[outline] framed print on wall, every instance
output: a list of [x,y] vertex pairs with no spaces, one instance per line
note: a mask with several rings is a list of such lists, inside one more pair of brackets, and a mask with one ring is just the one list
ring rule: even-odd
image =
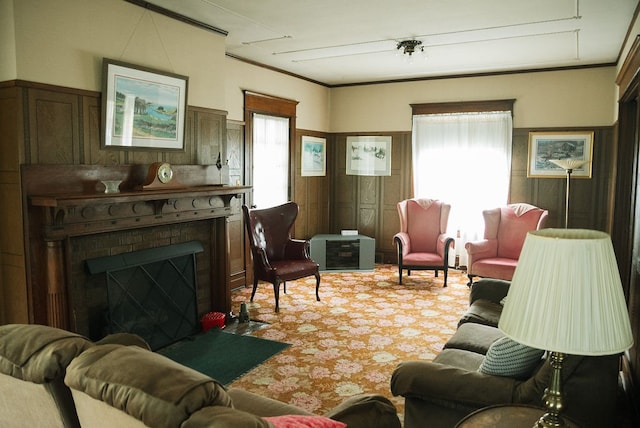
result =
[[346,175],[391,176],[391,150],[392,136],[353,136],[347,137],[346,146]]
[[591,178],[592,172],[592,160],[594,131],[570,131],[566,132],[529,132],[529,145],[527,178],[566,178],[566,171],[549,160],[572,159],[589,161],[584,165],[571,171],[571,178]]
[[103,136],[103,148],[135,149],[184,150],[184,134],[188,77],[141,67],[104,58],[103,63],[103,90],[102,94]]
[[302,136],[301,159],[301,176],[326,176],[326,139],[317,137],[307,136]]

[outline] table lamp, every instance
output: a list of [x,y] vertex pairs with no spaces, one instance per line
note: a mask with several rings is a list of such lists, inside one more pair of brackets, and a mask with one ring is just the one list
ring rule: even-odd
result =
[[565,159],[560,159],[548,160],[566,171],[567,178],[566,181],[566,187],[565,210],[565,228],[568,228],[569,210],[570,183],[570,178],[573,170],[578,168],[588,163],[590,161],[586,160],[572,159],[569,158]]
[[611,239],[608,234],[599,231],[579,229],[544,229],[528,233],[509,289],[499,323],[499,328],[516,342],[550,352],[550,363],[553,370],[550,384],[545,390],[543,399],[547,410],[534,427],[561,427],[565,425],[559,414],[564,406],[562,399],[561,384],[562,363],[566,354],[590,356],[621,354],[633,344],[629,318]]

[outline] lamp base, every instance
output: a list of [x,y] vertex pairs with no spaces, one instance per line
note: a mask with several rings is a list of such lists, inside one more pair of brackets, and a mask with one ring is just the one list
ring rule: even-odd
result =
[[564,353],[551,352],[550,357],[550,363],[553,370],[552,375],[551,382],[548,388],[546,388],[543,397],[543,401],[547,410],[547,412],[535,423],[534,428],[557,428],[566,426],[559,414],[564,407],[562,398],[561,385],[561,376],[562,364],[564,360]]

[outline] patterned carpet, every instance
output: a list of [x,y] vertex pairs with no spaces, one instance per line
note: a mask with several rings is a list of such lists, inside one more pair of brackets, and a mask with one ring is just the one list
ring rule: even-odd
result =
[[441,350],[444,344],[455,331],[458,321],[467,308],[469,292],[466,275],[462,272],[449,270],[448,288],[443,288],[442,272],[436,279],[431,271],[414,271],[410,277],[403,275],[403,285],[399,285],[396,265],[376,265],[375,272],[325,273],[321,275],[320,302],[316,302],[314,293],[315,281],[313,277],[288,283],[286,296],[281,290],[279,314],[274,313],[274,298],[272,284],[260,283],[253,303],[249,303],[251,288],[246,288],[233,293],[233,312],[239,312],[241,302],[246,302],[252,319],[268,322],[270,326],[251,333],[258,337],[290,343],[290,347],[235,381],[231,385],[299,406],[317,414],[322,414],[352,395],[364,393],[379,393],[391,399],[401,415],[404,409],[402,397],[392,397],[389,385],[391,375],[398,362],[409,360],[432,360]]

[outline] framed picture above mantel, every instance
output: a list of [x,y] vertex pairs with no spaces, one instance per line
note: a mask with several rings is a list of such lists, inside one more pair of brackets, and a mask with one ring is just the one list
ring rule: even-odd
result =
[[569,159],[587,162],[572,171],[571,178],[592,178],[592,163],[594,131],[562,131],[560,132],[529,132],[529,144],[527,178],[566,178],[566,171],[552,162],[552,160]]
[[102,117],[103,133],[102,148],[150,150],[184,150],[184,136],[188,77],[104,58],[103,65]]

